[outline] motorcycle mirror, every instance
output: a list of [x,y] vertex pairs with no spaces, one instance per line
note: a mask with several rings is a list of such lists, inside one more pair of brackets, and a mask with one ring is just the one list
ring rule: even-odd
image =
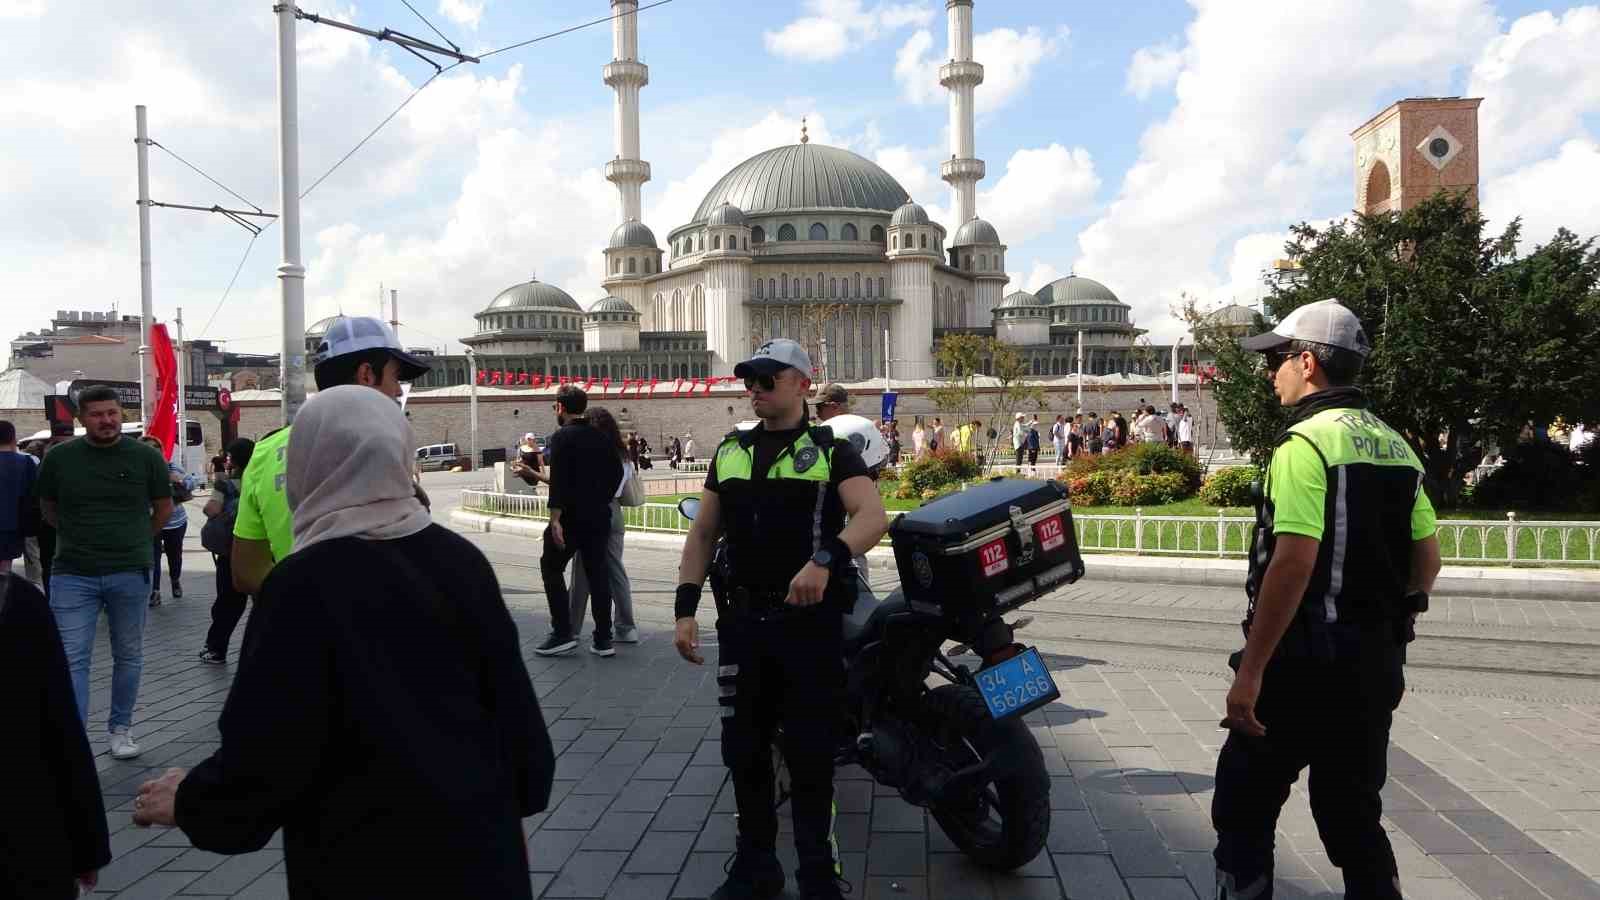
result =
[[699,497],[688,497],[679,501],[677,509],[683,517],[690,520],[694,520],[698,511],[701,501]]

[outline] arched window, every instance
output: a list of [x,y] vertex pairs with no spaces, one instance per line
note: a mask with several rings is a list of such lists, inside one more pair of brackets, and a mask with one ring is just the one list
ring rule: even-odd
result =
[[758,278],[755,281],[757,299],[764,299],[764,284],[763,280]]
[[928,245],[926,232],[920,235],[920,248],[926,249]]
[[809,298],[813,297],[813,280],[809,277],[805,279],[805,290],[804,297]]
[[764,229],[760,226],[755,226],[752,230],[751,241],[758,245],[764,243],[766,238]]
[[808,238],[814,241],[824,241],[828,240],[828,232],[827,228],[823,223],[817,222],[810,226]]
[[869,298],[873,296],[873,280],[869,277],[865,283],[865,296]]
[[621,271],[622,260],[619,256],[618,258],[613,258],[612,263],[612,274],[619,274]]
[[858,231],[857,227],[852,223],[848,223],[843,226],[841,233],[841,240],[846,241],[855,241],[859,240]]
[[697,236],[697,249],[701,251],[705,251],[705,234],[702,233]]
[[973,260],[971,254],[965,254],[963,268],[971,272],[973,265]]
[[630,274],[635,274],[637,271],[637,258],[629,257],[627,261],[626,271]]
[[879,225],[874,225],[869,233],[871,241],[881,244],[885,242],[885,231],[883,227]]
[[899,249],[898,235],[895,235],[892,240],[892,249]]
[[831,298],[837,298],[838,294],[837,278],[830,278],[829,283],[828,296]]
[[884,278],[880,277],[878,279],[878,295],[881,297],[886,297],[885,284]]
[[796,240],[796,232],[793,224],[785,224],[779,227],[777,238],[780,242]]
[[771,299],[777,299],[779,296],[776,289],[776,283],[774,279],[769,278],[767,281],[767,296]]
[[859,297],[862,295],[861,276],[859,272],[854,273],[854,291],[852,296]]
[[779,279],[781,296],[785,298],[789,297],[789,282],[787,274],[782,274]]
[[721,244],[720,235],[712,237],[712,249],[717,250],[721,248]]

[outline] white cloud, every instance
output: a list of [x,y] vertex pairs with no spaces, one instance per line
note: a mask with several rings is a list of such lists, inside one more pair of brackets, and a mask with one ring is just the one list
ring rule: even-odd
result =
[[0,0],[0,19],[22,19],[39,18],[46,12],[45,0]]
[[935,15],[934,10],[922,5],[886,3],[867,9],[860,0],[807,0],[808,14],[789,23],[777,31],[766,31],[763,36],[766,48],[775,55],[798,61],[824,62],[834,60],[879,38],[887,31],[914,25],[927,25]]
[[900,183],[906,190],[911,199],[925,206],[938,196],[942,196],[947,189],[938,176],[938,162],[940,154],[937,148],[917,148],[899,145],[879,149],[873,160]]
[[[1049,34],[1035,26],[1021,32],[1005,27],[975,35],[973,51],[974,60],[985,67],[985,80],[975,91],[976,114],[982,115],[1005,107],[1026,90],[1039,64],[1057,55],[1067,42],[1069,31],[1064,26]],[[938,68],[948,60],[934,53],[934,38],[930,31],[923,29],[913,34],[897,52],[894,73],[906,99],[913,104],[926,105],[943,102],[946,93],[939,83]]]
[[439,0],[438,9],[441,15],[458,25],[471,29],[476,30],[480,22],[486,6],[486,0],[479,0],[475,2],[471,0]]
[[1472,68],[1468,94],[1485,98],[1480,110],[1481,164],[1486,175],[1503,172],[1553,148],[1572,135],[1583,132],[1583,117],[1600,109],[1600,67],[1595,64],[1600,43],[1600,6],[1585,6],[1568,10],[1558,18],[1547,10],[1524,16],[1489,42]]
[[[1139,323],[1163,338],[1175,330],[1166,313],[1181,290],[1197,293],[1203,302],[1228,299],[1222,292],[1246,298],[1248,272],[1272,250],[1267,236],[1299,220],[1348,208],[1351,156],[1348,132],[1403,93],[1452,93],[1451,74],[1470,62],[1499,31],[1493,10],[1485,0],[1361,0],[1345,4],[1201,3],[1176,52],[1182,61],[1174,80],[1177,103],[1167,116],[1145,129],[1138,159],[1126,172],[1116,197],[1101,217],[1080,233],[1077,272],[1105,282],[1132,306]],[[1325,207],[1329,196],[1339,197],[1333,210]]]
[[1127,74],[1125,89],[1138,98],[1145,99],[1156,89],[1166,87],[1175,83],[1183,64],[1183,56],[1172,41],[1166,43],[1141,48],[1134,52]]
[[1558,227],[1565,227],[1584,238],[1600,234],[1600,204],[1596,198],[1596,186],[1600,186],[1600,143],[1588,138],[1574,138],[1563,143],[1556,155],[1488,181],[1482,188],[1482,207],[1494,230],[1498,230],[1515,217],[1522,216],[1522,249],[1526,251],[1549,240]]
[[977,198],[977,213],[995,225],[1003,241],[1018,243],[1051,229],[1062,219],[1091,211],[1100,182],[1089,153],[1081,146],[1070,150],[1058,143],[1043,148],[1017,150],[1007,162],[1005,173],[986,191],[980,191]]
[[1008,273],[1011,277],[1011,287],[1025,290],[1031,293],[1035,293],[1046,285],[1067,275],[1053,264],[1035,260],[1025,276],[1020,276],[1016,273]]

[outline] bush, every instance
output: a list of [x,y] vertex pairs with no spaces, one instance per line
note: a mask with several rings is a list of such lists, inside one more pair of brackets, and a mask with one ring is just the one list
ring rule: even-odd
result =
[[1208,505],[1222,507],[1226,506],[1243,507],[1254,505],[1254,487],[1259,477],[1258,470],[1252,466],[1233,466],[1221,470],[1206,479],[1199,492],[1200,499]]
[[1186,498],[1191,493],[1184,474],[1175,472],[1142,475],[1131,472],[1114,474],[1111,495],[1112,504],[1121,506],[1135,506],[1158,505],[1175,502]]
[[1160,443],[1136,443],[1109,454],[1081,454],[1070,461],[1063,471],[1065,479],[1084,478],[1098,472],[1129,472],[1139,475],[1176,473],[1182,475],[1189,494],[1200,487],[1203,470],[1197,458]]
[[1520,443],[1506,451],[1505,463],[1482,480],[1472,492],[1471,501],[1478,508],[1538,512],[1594,512],[1600,504],[1600,455],[1587,447],[1580,453],[1588,464],[1580,465],[1579,458],[1564,447],[1548,441],[1539,440]]
[[1074,458],[1058,478],[1067,484],[1072,503],[1081,506],[1122,505],[1156,505],[1174,502],[1191,497],[1201,485],[1201,467],[1197,459],[1163,444],[1141,443],[1107,454],[1100,455],[1086,454]]
[[909,496],[902,499],[926,495],[928,491],[938,492],[946,487],[957,486],[977,476],[979,467],[973,454],[950,450],[940,449],[921,458],[905,464],[900,473],[901,489],[909,488]]
[[1066,479],[1071,503],[1077,506],[1102,506],[1111,503],[1113,479],[1110,473],[1095,472],[1083,477]]

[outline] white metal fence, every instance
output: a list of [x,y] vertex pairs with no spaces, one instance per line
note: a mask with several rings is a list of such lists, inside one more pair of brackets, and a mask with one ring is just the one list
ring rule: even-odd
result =
[[[1600,567],[1600,521],[1522,521],[1512,513],[1504,520],[1439,520],[1439,538],[1444,562],[1459,565],[1557,566]],[[1247,555],[1254,519],[1246,516],[1188,516],[1148,515],[1136,508],[1132,514],[1074,514],[1075,531],[1081,551],[1158,556],[1241,558]],[[495,493],[491,491],[463,490],[462,507],[473,512],[517,518],[548,519],[545,496]],[[650,503],[623,511],[629,529],[659,532],[687,532],[688,524],[674,504]]]

